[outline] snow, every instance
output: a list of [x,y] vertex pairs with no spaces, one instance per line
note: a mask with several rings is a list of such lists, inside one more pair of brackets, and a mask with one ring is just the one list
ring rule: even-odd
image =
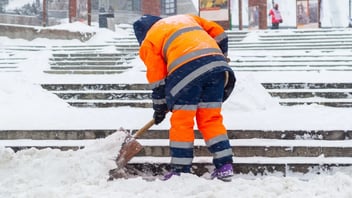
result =
[[[135,178],[107,181],[107,171],[115,167],[114,160],[124,138],[121,133],[115,133],[105,139],[87,140],[73,143],[69,141],[56,141],[57,145],[81,144],[86,148],[76,151],[62,151],[55,149],[45,149],[41,150],[31,149],[15,152],[0,145],[0,197],[33,198],[50,197],[54,198],[101,197],[176,197],[263,197],[267,198],[276,197],[290,198],[303,197],[352,197],[352,168],[338,168],[319,174],[310,173],[306,174],[290,173],[285,176],[279,173],[273,173],[265,176],[243,175],[236,175],[232,182],[227,183],[186,174],[167,181],[146,181],[139,177]],[[130,70],[121,74],[100,76],[88,75],[51,75],[41,72],[49,67],[48,60],[51,51],[44,50],[33,52],[18,52],[13,57],[26,57],[27,59],[19,63],[21,72],[0,72],[0,130],[79,129],[135,129],[144,125],[152,117],[152,110],[125,107],[96,109],[70,107],[67,103],[40,87],[41,83],[73,83],[77,82],[94,83],[146,83],[144,66],[138,57],[130,64],[135,66]],[[258,75],[248,72],[236,72],[238,81],[234,92],[223,107],[224,123],[228,129],[298,130],[352,130],[350,118],[352,109],[334,108],[311,105],[296,107],[282,107],[260,86],[260,82],[280,81],[311,82],[350,82],[350,74],[337,72],[283,72],[279,73],[265,72]],[[0,37],[0,58],[8,58],[11,56],[5,52],[4,47],[16,45],[37,45],[49,47],[60,45],[88,45],[101,44],[113,37],[122,37],[129,34],[120,28],[115,33],[108,30],[74,24],[67,24],[57,27],[76,31],[96,31],[97,33],[93,38],[85,43],[75,40],[60,40],[38,39],[30,41]],[[281,145],[281,141],[269,141],[255,140],[249,141],[233,140],[231,144],[246,145]],[[351,147],[350,141],[325,142],[309,140],[308,144],[315,145],[326,144],[330,146],[339,145],[345,147]],[[16,140],[2,143],[17,145],[33,144],[44,145],[52,142],[28,140]],[[152,127],[156,129],[169,129],[169,123],[166,119],[162,124]],[[105,48],[105,52],[115,52],[115,48]],[[340,161],[350,163],[350,159],[345,158]],[[230,52],[230,57],[236,57],[236,53]],[[292,145],[304,143],[296,140]],[[264,160],[258,157],[250,160]],[[251,39],[256,40],[255,32]],[[238,162],[249,160],[242,158]],[[302,164],[307,159],[301,158]]]
[[103,139],[95,140],[86,145],[85,149],[74,151],[61,151],[53,149],[36,150],[30,149],[15,153],[9,149],[0,148],[0,174],[1,178],[0,185],[0,197],[10,197],[23,198],[34,197],[38,198],[43,197],[63,198],[78,197],[167,197],[222,197],[226,196],[254,197],[295,197],[299,196],[314,197],[350,197],[352,193],[351,187],[352,183],[352,170],[348,168],[341,168],[337,171],[333,171],[329,173],[301,175],[293,174],[285,176],[274,174],[266,176],[236,175],[232,182],[226,183],[216,180],[209,180],[192,175],[185,174],[180,177],[175,177],[167,181],[146,181],[139,177],[135,178],[107,181],[107,170],[114,168],[113,159],[107,156],[114,156],[120,145],[115,143],[121,142],[122,136],[116,134]]

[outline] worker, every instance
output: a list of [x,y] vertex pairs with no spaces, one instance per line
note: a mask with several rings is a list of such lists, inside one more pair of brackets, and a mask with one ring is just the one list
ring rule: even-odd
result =
[[148,81],[151,85],[155,124],[161,123],[168,112],[172,113],[170,120],[171,126],[169,131],[171,162],[171,171],[163,176],[165,180],[182,173],[190,173],[194,156],[193,152],[195,135],[194,130],[194,118],[209,150],[212,154],[215,167],[211,177],[226,181],[230,181],[233,174],[233,153],[231,148],[221,112],[222,103],[229,97],[234,88],[235,82],[235,74],[228,64],[228,36],[222,27],[216,23],[194,15],[176,15],[163,18],[151,15],[144,15],[133,24],[135,35],[140,45],[139,54],[147,69],[146,75]]

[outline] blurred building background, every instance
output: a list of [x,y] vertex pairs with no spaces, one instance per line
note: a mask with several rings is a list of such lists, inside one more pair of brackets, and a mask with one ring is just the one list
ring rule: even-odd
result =
[[346,27],[351,26],[352,12],[352,0],[340,0],[336,1],[330,0],[0,0],[0,23],[42,26],[49,26],[64,23],[79,21],[86,23],[90,25],[98,23],[103,27],[113,24],[130,24],[143,14],[150,14],[157,15],[162,17],[171,15],[188,13],[197,15],[217,21],[227,29],[266,29],[271,27],[270,19],[268,13],[274,3],[278,3],[284,20],[279,28],[319,28]]

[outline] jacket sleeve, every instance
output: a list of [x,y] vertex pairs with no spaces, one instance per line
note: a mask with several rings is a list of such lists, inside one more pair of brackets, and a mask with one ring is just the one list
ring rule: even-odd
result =
[[224,29],[218,24],[216,22],[207,20],[198,16],[192,15],[191,15],[206,32],[213,38],[214,38],[225,56],[227,56],[228,52],[228,37]]
[[154,83],[158,81],[163,80],[167,75],[167,67],[165,62],[161,54],[161,50],[156,49],[152,43],[147,40],[145,40],[142,44],[140,48],[139,53],[140,57],[144,63],[147,69],[146,76],[147,74],[147,79],[149,83]]
[[145,40],[142,44],[139,52],[142,60],[147,68],[147,79],[150,84],[152,91],[153,110],[157,111],[161,111],[166,112],[167,110],[167,106],[165,96],[165,80],[167,73],[166,65],[161,55],[155,47],[149,41]]

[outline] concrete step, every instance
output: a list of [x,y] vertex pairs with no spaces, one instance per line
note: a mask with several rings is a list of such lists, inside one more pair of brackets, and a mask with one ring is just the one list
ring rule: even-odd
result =
[[[326,157],[352,157],[352,140],[290,140],[252,139],[241,139],[239,140],[231,139],[230,144],[235,157],[311,157],[317,157],[323,155]],[[140,139],[139,141],[143,146],[144,149],[136,156],[165,157],[170,156],[169,144],[169,140],[146,140]],[[204,140],[199,139],[195,140],[194,151],[194,156],[212,156],[205,145]]]
[[[336,141],[332,140],[327,141],[321,140],[259,140],[243,139],[241,140],[230,140],[231,147],[235,158],[246,158],[253,157],[272,158],[295,157],[308,157],[312,158],[316,157],[335,158],[349,158],[352,163],[352,151],[351,140]],[[89,140],[22,140],[0,140],[0,147],[10,148],[16,151],[32,148],[41,149],[50,148],[64,150],[76,150],[84,148],[87,145],[93,141]],[[148,158],[170,157],[169,140],[147,140],[139,139],[138,141],[144,148],[135,157],[150,157]],[[202,145],[203,140],[196,139],[194,149],[194,157],[207,157],[211,159],[212,155],[208,150],[204,143]]]
[[278,97],[282,99],[289,98],[312,98],[316,97],[320,98],[339,99],[347,99],[352,98],[352,89],[348,90],[338,90],[330,89],[326,90],[322,89],[315,89],[314,91],[305,89],[301,90],[295,90],[295,91],[288,89],[285,89],[281,90],[270,90],[269,94],[274,97]]
[[115,44],[115,47],[117,51],[124,53],[132,53],[136,55],[139,53],[139,48],[138,44],[137,46],[129,46],[117,44]]
[[75,91],[84,90],[150,90],[150,88],[148,84],[99,84],[94,84],[96,83],[88,84],[63,84],[57,83],[59,84],[42,84],[41,86],[45,89],[49,90],[50,91],[77,90]]
[[70,51],[98,51],[108,47],[110,47],[110,45],[87,45],[84,44],[80,45],[65,45],[55,46],[51,46],[51,50],[54,52],[61,51],[65,52]]
[[300,32],[296,31],[285,32],[284,34],[281,32],[272,33],[266,32],[262,32],[258,34],[261,39],[277,40],[288,39],[298,39],[296,40],[305,39],[317,39],[315,38],[324,39],[333,39],[340,38],[345,39],[345,38],[349,39],[352,38],[352,32],[347,29],[343,29],[347,31],[339,31],[341,32],[333,31],[329,32],[315,31],[316,32],[310,31],[304,31]]
[[74,62],[72,63],[81,62],[99,62],[103,61],[107,62],[111,61],[112,62],[119,61],[124,60],[122,61],[131,60],[135,58],[136,57],[128,57],[127,55],[123,54],[116,56],[96,56],[78,57],[66,57],[54,58],[50,58],[49,61],[51,61],[53,63],[58,62],[56,63],[69,62]]
[[65,67],[78,66],[109,66],[120,65],[128,63],[127,61],[123,60],[109,61],[105,61],[106,60],[102,61],[69,61],[51,62],[50,65],[51,67],[56,66],[64,68]]
[[[260,139],[283,140],[348,140],[352,139],[352,130],[260,130],[228,129],[228,137],[235,140],[244,139]],[[51,129],[47,130],[0,130],[0,140],[32,139],[33,140],[82,140],[104,138],[118,131],[126,131],[127,129],[80,129],[74,130]],[[169,137],[168,129],[160,130],[152,129],[140,136],[140,139],[150,140],[157,139],[168,139]],[[198,130],[195,130],[195,139],[201,139],[202,137]],[[136,129],[128,129],[132,134],[138,130]]]
[[[294,173],[311,173],[320,174],[336,167],[341,167],[352,166],[352,161],[348,158],[338,158],[306,157],[272,158],[252,157],[246,158],[234,157],[233,168],[235,175],[235,177],[244,174],[249,174],[254,176],[276,174],[280,173],[284,176]],[[138,176],[139,177],[145,177],[145,179],[155,179],[155,177],[161,177],[168,171],[170,171],[170,158],[144,158],[134,157],[126,166],[125,170],[128,177]],[[211,162],[211,158],[197,157],[193,159],[192,173],[199,176],[210,175],[215,168]]]
[[60,75],[65,74],[70,74],[87,75],[100,75],[115,74],[119,74],[124,72],[124,70],[100,70],[102,71],[96,70],[45,70],[44,73],[51,74],[56,74]]
[[[42,87],[56,95],[60,98],[64,100],[69,104],[76,107],[102,108],[127,106],[143,108],[152,108],[151,91],[148,84],[64,84],[43,84]],[[280,83],[262,83],[263,86],[273,98],[277,99],[278,103],[284,106],[302,105],[309,104],[315,104],[333,107],[349,108],[352,107],[352,83],[304,83],[282,82]]]
[[304,66],[296,67],[282,66],[262,67],[253,67],[249,66],[245,67],[236,67],[236,65],[230,65],[232,69],[236,72],[282,72],[312,72],[331,71],[338,71],[347,72],[352,71],[352,67],[347,66],[339,67],[320,67],[322,68],[314,67],[308,67]]
[[321,83],[315,82],[311,83],[301,82],[274,82],[272,83],[262,83],[263,86],[267,89],[352,89],[352,81],[351,83],[347,82],[319,82]]
[[143,92],[140,91],[136,93],[136,92],[117,91],[111,92],[112,91],[106,92],[89,92],[83,91],[85,92],[78,92],[80,93],[74,92],[52,92],[60,98],[61,98],[65,100],[114,100],[151,100],[151,91]]
[[323,101],[319,100],[320,101],[308,100],[302,101],[301,99],[300,101],[294,100],[281,100],[280,99],[279,104],[283,106],[288,106],[305,105],[313,105],[313,104],[325,106],[331,107],[342,108],[351,108],[352,106],[352,101],[350,100],[346,101],[336,100]]
[[79,71],[84,70],[90,70],[94,71],[95,70],[99,71],[104,70],[110,71],[117,70],[122,72],[128,69],[132,68],[132,66],[114,65],[74,65],[56,66],[53,65],[49,67],[51,68],[49,69],[54,70],[68,70],[70,71],[75,70]]
[[93,108],[103,108],[120,107],[129,106],[127,107],[142,108],[152,108],[152,101],[150,100],[134,100],[131,99],[127,100],[66,100],[67,103],[72,106],[77,107],[81,107],[88,108],[86,107]]
[[[230,143],[235,157],[318,157],[323,155],[325,157],[352,157],[352,140],[309,140],[265,139],[230,139]],[[25,149],[30,147],[41,148],[52,148],[50,147],[58,148],[62,147],[66,148],[69,147],[82,148],[89,143],[92,142],[92,139],[76,140],[39,140],[17,139],[12,140],[0,140],[1,146],[11,148],[13,147],[17,149],[21,148]],[[153,157],[166,157],[170,156],[169,149],[169,139],[143,139],[141,138],[137,141],[143,145],[143,150],[136,156]],[[200,157],[212,157],[205,145],[204,140],[200,139],[196,139],[194,143],[194,155]]]
[[352,83],[298,83],[288,82],[286,83],[262,83],[263,87],[267,90],[270,95],[278,100],[279,104],[284,106],[305,105],[315,104],[333,107],[348,108],[352,108]]
[[229,43],[229,49],[234,51],[239,50],[257,50],[261,51],[268,50],[340,50],[338,49],[350,50],[352,47],[352,43],[323,43],[319,44],[319,43],[314,44],[310,44],[302,43],[303,44],[287,43],[286,44],[280,43],[274,44],[270,43],[266,44],[267,43],[260,43],[256,42],[254,43],[240,43],[242,44],[236,43]]
[[310,62],[293,62],[295,61],[289,62],[277,62],[273,61],[273,62],[268,61],[258,62],[248,62],[244,61],[240,62],[230,62],[230,65],[234,67],[241,68],[246,68],[244,67],[251,68],[263,68],[268,67],[266,68],[277,67],[288,67],[294,69],[294,68],[305,67],[309,70],[310,68],[315,69],[336,68],[334,69],[341,68],[347,68],[352,67],[352,61],[345,60],[347,61],[338,61]]
[[268,56],[258,56],[260,55],[254,56],[248,55],[244,56],[244,55],[237,54],[236,56],[232,57],[228,57],[231,58],[231,63],[239,63],[243,62],[254,63],[259,63],[263,62],[264,63],[268,62],[275,63],[309,63],[314,63],[335,62],[350,62],[352,61],[352,57],[348,54],[344,55],[336,55],[336,56],[324,54],[318,55],[306,55],[300,54],[289,56],[285,55],[279,56],[275,56],[271,55],[269,59]]
[[82,58],[86,59],[93,58],[114,58],[129,57],[134,57],[134,55],[130,55],[129,53],[104,53],[100,52],[94,53],[90,53],[86,52],[88,53],[54,53],[51,55],[55,58],[73,58],[71,59],[78,58]]
[[264,42],[281,42],[279,41],[286,42],[297,42],[304,43],[302,42],[310,43],[322,41],[325,42],[348,41],[348,42],[352,40],[352,34],[333,35],[325,36],[315,35],[311,35],[300,36],[294,35],[289,36],[289,35],[278,36],[276,37],[263,35],[258,38],[259,41]]

